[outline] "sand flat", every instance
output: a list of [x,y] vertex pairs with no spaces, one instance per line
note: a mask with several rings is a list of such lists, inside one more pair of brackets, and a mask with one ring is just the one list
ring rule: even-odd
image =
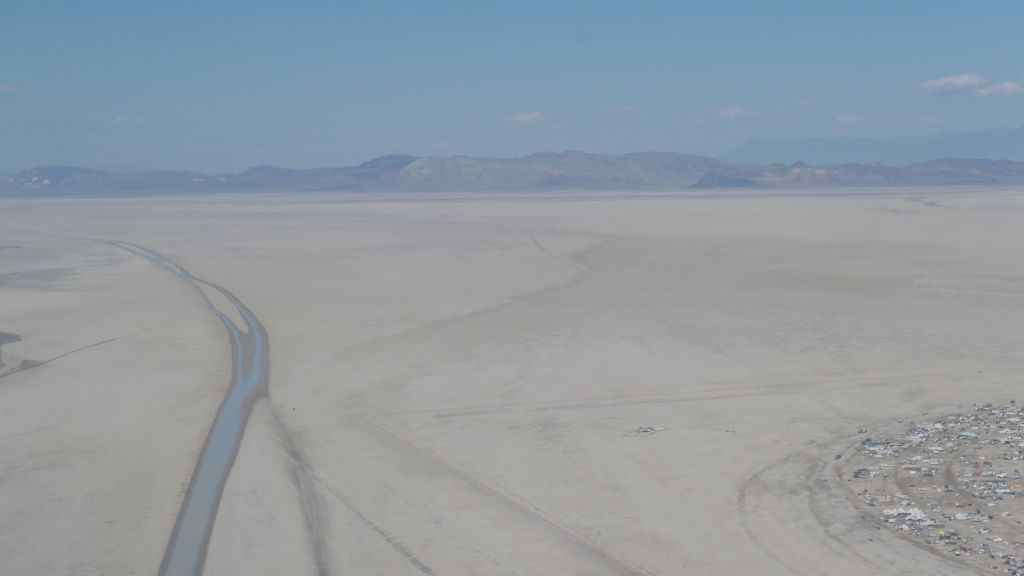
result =
[[[0,518],[0,574],[151,574],[158,565],[193,465],[196,446],[201,443],[224,390],[230,366],[216,323],[196,310],[188,291],[168,283],[161,272],[96,245],[19,238],[19,243],[35,246],[31,260],[60,259],[70,273],[29,286],[0,289],[0,316],[5,326],[22,335],[23,341],[4,347],[4,356],[45,363],[0,377]],[[23,260],[5,255],[0,264],[5,269],[23,269]]]
[[[5,458],[0,468],[7,519],[20,501],[32,504],[32,521],[0,525],[0,572],[152,572],[158,564],[181,492],[227,379],[225,340],[199,300],[171,276],[121,253],[41,234],[126,240],[146,246],[229,288],[256,313],[271,335],[270,397],[257,404],[225,492],[207,558],[207,573],[414,574],[737,574],[838,574],[963,573],[964,569],[885,532],[877,532],[841,499],[828,461],[858,439],[858,428],[1012,397],[1024,375],[1024,195],[1014,190],[912,190],[783,194],[259,195],[101,200],[4,200],[0,214],[3,244],[25,246],[16,260],[4,250],[0,287],[5,331],[24,336],[3,352],[31,357],[108,337],[120,340],[0,381],[0,405],[19,414],[2,419]],[[69,542],[82,542],[99,525],[131,551],[66,546],[42,556],[38,535],[51,530]],[[45,458],[52,487],[33,485],[29,462]],[[116,507],[89,490],[99,484],[121,496]],[[641,424],[665,429],[654,435],[629,435]]]

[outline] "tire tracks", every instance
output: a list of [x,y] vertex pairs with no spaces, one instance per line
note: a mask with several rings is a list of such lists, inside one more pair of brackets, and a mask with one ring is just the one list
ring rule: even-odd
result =
[[[112,240],[93,240],[136,255],[182,279],[193,288],[226,329],[232,349],[232,369],[231,386],[219,407],[196,464],[159,571],[161,576],[198,576],[202,574],[213,526],[226,483],[239,449],[254,403],[261,399],[268,399],[270,365],[269,334],[251,310],[232,293],[221,285],[194,276],[189,270],[154,251],[134,243]],[[271,409],[273,423],[292,464],[291,473],[307,528],[313,557],[319,576],[327,576],[330,572],[326,559],[315,498],[302,455],[278,415]],[[208,289],[225,298],[240,316],[245,325],[244,331],[211,300]]]

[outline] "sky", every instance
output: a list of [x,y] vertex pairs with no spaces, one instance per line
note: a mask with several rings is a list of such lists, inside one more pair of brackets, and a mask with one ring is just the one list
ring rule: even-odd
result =
[[401,1],[346,2],[233,0],[156,2],[97,0],[0,0],[0,174],[42,165],[72,165],[114,170],[185,169],[219,174],[265,164],[294,168],[356,164],[384,154],[510,156],[569,149],[605,153],[656,150],[715,155],[753,138],[797,138],[845,135],[874,137],[959,132],[1024,125],[1024,1],[738,1]]

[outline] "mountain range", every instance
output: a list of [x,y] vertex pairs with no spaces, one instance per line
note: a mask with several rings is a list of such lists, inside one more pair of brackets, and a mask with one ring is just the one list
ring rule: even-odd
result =
[[662,152],[646,152],[612,155],[568,151],[559,153],[546,152],[517,158],[383,156],[355,166],[302,169],[259,166],[236,173],[213,175],[182,171],[160,171],[126,174],[72,167],[41,167],[0,178],[0,196],[128,195],[246,191],[485,191],[618,190],[662,191],[690,189],[958,185],[1024,185],[1024,161],[945,158],[898,167],[872,163],[810,165],[802,162],[771,164],[732,163],[708,157]]

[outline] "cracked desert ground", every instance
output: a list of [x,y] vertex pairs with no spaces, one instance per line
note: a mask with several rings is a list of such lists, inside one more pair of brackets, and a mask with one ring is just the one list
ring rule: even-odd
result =
[[[218,510],[204,574],[512,575],[963,574],[966,570],[858,517],[833,470],[834,458],[863,437],[856,433],[913,417],[969,409],[972,404],[1024,398],[1024,191],[1008,189],[903,189],[899,190],[677,194],[263,194],[106,199],[9,199],[0,201],[0,330],[22,338],[4,345],[0,393],[0,575],[156,573],[199,452],[231,377],[230,347],[223,327],[182,280],[142,258],[91,239],[122,240],[146,247],[229,289],[250,307],[270,332],[270,393],[255,404]],[[655,435],[632,435],[639,425],[665,428]]]

